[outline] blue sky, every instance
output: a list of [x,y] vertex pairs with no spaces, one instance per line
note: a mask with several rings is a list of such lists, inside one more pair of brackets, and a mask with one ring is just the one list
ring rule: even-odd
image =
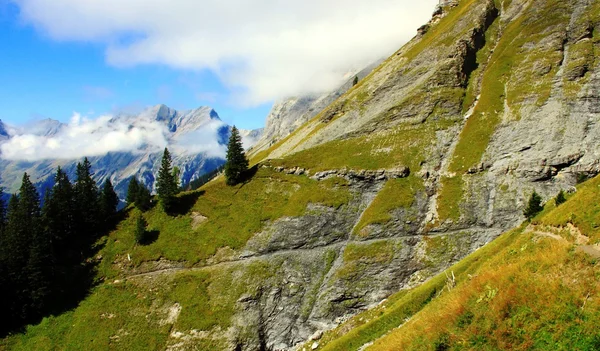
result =
[[209,105],[214,108],[225,122],[247,129],[262,127],[273,102],[279,99],[311,93],[327,92],[337,88],[348,74],[392,53],[415,34],[417,28],[429,19],[437,0],[305,0],[201,0],[0,0],[0,119],[16,125],[45,117],[68,122],[74,112],[92,118],[111,113],[139,111],[143,108],[162,103],[180,110]]
[[228,100],[231,93],[209,69],[194,70],[173,68],[160,64],[148,64],[120,68],[106,63],[104,47],[102,43],[62,41],[53,40],[43,32],[23,22],[19,17],[18,6],[4,3],[0,0],[0,42],[2,46],[0,53],[0,119],[11,124],[20,124],[39,119],[50,118],[67,122],[75,111],[92,118],[108,113],[140,111],[144,107],[162,103],[177,109],[190,109],[205,105],[213,107],[225,122],[249,129],[262,127],[272,104],[268,102],[251,107],[237,107]]

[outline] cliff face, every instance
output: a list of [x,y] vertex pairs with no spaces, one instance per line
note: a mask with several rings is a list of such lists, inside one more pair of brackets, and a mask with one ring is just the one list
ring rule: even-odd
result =
[[[108,238],[101,265],[111,268],[106,284],[88,299],[85,306],[99,306],[92,312],[80,307],[73,316],[105,326],[106,339],[119,346],[143,345],[150,340],[165,349],[285,350],[339,323],[369,306],[375,306],[393,292],[419,284],[524,220],[522,213],[524,203],[534,189],[547,200],[561,189],[570,190],[579,178],[600,173],[600,95],[600,3],[589,0],[446,0],[415,38],[323,110],[287,136],[254,156],[259,162],[254,179],[233,189],[215,181],[203,187],[189,213],[169,220],[156,209],[147,216],[150,228],[160,232],[157,241],[147,247],[133,246],[130,229],[134,226],[133,216]],[[86,341],[84,332],[73,331],[64,342]],[[117,310],[109,301],[127,301],[127,307]],[[141,297],[134,302],[124,298],[131,295]],[[143,323],[145,332],[135,332]]]
[[[444,2],[428,25],[421,28],[419,35],[316,117],[269,150],[269,164],[277,169],[318,176],[325,170],[410,168],[411,201],[388,206],[382,217],[379,206],[406,195],[406,186],[386,181],[363,195],[374,200],[363,202],[365,210],[344,239],[352,243],[361,242],[363,255],[353,273],[342,279],[346,268],[337,260],[326,276],[310,321],[313,326],[324,325],[344,314],[378,302],[391,290],[402,288],[428,274],[418,257],[422,245],[430,250],[423,256],[442,267],[521,222],[525,202],[534,189],[547,200],[562,189],[571,190],[578,180],[599,173],[600,155],[597,150],[600,134],[600,70],[599,3],[592,1],[553,1],[549,0],[513,1],[463,1]],[[385,248],[403,248],[372,260],[366,257],[366,246],[380,240]],[[342,245],[338,257],[350,257],[353,246]],[[283,227],[271,232],[288,233]],[[431,242],[441,234],[440,243]]]
[[379,61],[353,74],[349,74],[350,78],[336,90],[329,93],[308,95],[284,99],[275,103],[266,119],[266,124],[264,130],[260,139],[253,148],[252,152],[259,152],[267,149],[280,140],[286,137],[295,130],[311,119],[346,92],[353,86],[354,76],[361,80],[382,62]]

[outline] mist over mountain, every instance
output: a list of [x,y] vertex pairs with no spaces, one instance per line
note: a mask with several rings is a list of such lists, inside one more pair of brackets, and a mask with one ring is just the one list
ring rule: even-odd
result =
[[[184,185],[204,174],[221,166],[224,162],[226,147],[231,127],[221,120],[215,110],[206,106],[186,111],[178,111],[165,105],[156,105],[136,114],[123,114],[102,116],[96,119],[89,119],[75,113],[69,123],[46,119],[21,126],[7,127],[0,122],[0,184],[9,192],[16,191],[23,172],[29,173],[42,190],[52,184],[56,167],[61,166],[73,178],[76,164],[85,156],[92,162],[95,179],[100,183],[110,178],[120,196],[124,197],[129,178],[135,176],[150,189],[154,189],[155,177],[164,148],[168,147],[172,151],[174,165],[180,168],[180,184]],[[261,130],[242,131],[246,148],[253,145],[261,134]]]

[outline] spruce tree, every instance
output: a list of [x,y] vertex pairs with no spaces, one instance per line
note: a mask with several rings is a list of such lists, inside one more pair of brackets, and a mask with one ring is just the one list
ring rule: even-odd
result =
[[47,196],[44,202],[43,213],[44,222],[52,234],[55,248],[59,257],[66,259],[73,256],[73,251],[80,251],[74,247],[76,239],[76,213],[73,187],[66,173],[59,167],[58,168],[54,180],[54,186],[48,191]]
[[92,178],[91,165],[86,156],[83,163],[77,163],[76,174],[76,179],[74,187],[75,199],[75,204],[78,211],[77,219],[78,219],[77,231],[84,241],[90,242],[94,242],[97,238],[99,231],[99,198],[97,185]]
[[21,225],[22,217],[19,211],[19,197],[14,193],[8,202],[7,213],[7,223],[4,231],[0,248],[2,251],[2,265],[5,269],[5,279],[9,287],[5,293],[4,300],[6,304],[3,316],[0,320],[7,320],[12,319],[12,325],[17,325],[23,322],[25,319],[23,312],[26,300],[24,295],[27,283],[25,277],[22,273],[23,267],[25,267],[27,262],[29,248],[27,239],[21,232]]
[[146,211],[150,209],[152,197],[149,189],[144,186],[143,184],[139,184],[135,198],[135,206],[142,211]]
[[157,179],[157,194],[164,211],[168,213],[172,211],[175,203],[175,196],[178,191],[178,183],[173,173],[171,156],[167,148],[165,148],[162,159]]
[[226,183],[229,185],[234,185],[242,181],[245,174],[248,168],[248,161],[245,155],[241,137],[237,128],[233,126],[230,137],[226,157],[225,171]]
[[524,214],[527,219],[530,220],[543,210],[543,206],[541,204],[542,200],[541,196],[534,191],[531,195],[527,206],[524,211]]
[[50,296],[52,269],[54,263],[51,245],[51,240],[41,225],[41,215],[39,195],[35,187],[31,182],[29,176],[25,172],[19,194],[19,200],[17,209],[19,221],[14,227],[17,235],[23,237],[26,253],[19,260],[25,264],[18,269],[24,269],[25,277],[20,279],[19,283],[22,287],[22,292],[27,298],[25,302],[23,316],[25,320],[32,317],[41,315]]
[[136,243],[141,244],[145,242],[146,231],[147,223],[142,214],[140,213],[137,218],[136,221],[136,225],[135,229],[134,236]]
[[102,217],[103,222],[106,224],[110,224],[114,219],[116,215],[119,202],[119,199],[109,178],[105,180],[100,197],[100,210]]
[[358,76],[355,76],[353,80],[353,86],[357,85],[358,83]]
[[560,191],[557,196],[556,195],[555,202],[556,206],[558,206],[566,202],[566,198],[563,190],[560,190]]
[[128,187],[126,198],[126,201],[127,205],[135,204],[136,202],[136,198],[138,194],[139,183],[135,177],[131,177]]
[[0,236],[1,234],[6,222],[6,209],[4,201],[4,195],[3,188],[0,187]]

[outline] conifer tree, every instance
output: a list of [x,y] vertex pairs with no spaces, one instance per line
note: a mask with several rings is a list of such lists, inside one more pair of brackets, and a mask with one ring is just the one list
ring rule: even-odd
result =
[[126,198],[126,201],[127,205],[135,204],[136,202],[136,198],[138,194],[139,183],[136,178],[137,177],[131,177],[128,187]]
[[560,190],[560,191],[557,196],[556,195],[555,202],[556,206],[558,206],[566,202],[566,198],[563,190]]
[[100,197],[100,210],[102,217],[103,222],[107,224],[113,221],[117,212],[117,208],[119,203],[119,199],[109,178],[105,180]]
[[248,167],[248,161],[245,155],[241,137],[237,128],[233,126],[230,137],[226,157],[225,171],[226,183],[229,185],[234,185],[242,181],[244,175],[247,171]]
[[4,201],[4,195],[3,188],[0,187],[0,236],[1,234],[6,222],[6,209]]
[[49,296],[51,281],[51,270],[53,266],[53,260],[50,246],[51,240],[41,226],[41,215],[39,195],[35,187],[31,182],[29,176],[25,172],[19,194],[17,213],[19,222],[14,225],[15,232],[23,241],[23,249],[27,252],[22,252],[19,261],[24,265],[20,267],[22,277],[17,279],[21,289],[20,293],[25,295],[27,299],[20,305],[25,307],[22,317],[26,320],[41,313]]
[[75,201],[76,208],[78,212],[77,216],[78,222],[77,228],[78,234],[85,241],[95,241],[97,237],[99,225],[99,198],[97,185],[92,178],[91,165],[86,156],[83,163],[77,163],[76,174],[76,180],[74,185]]
[[143,244],[145,240],[147,223],[142,214],[140,213],[137,218],[136,221],[136,226],[134,236],[136,243],[141,244]]
[[542,200],[541,196],[534,191],[530,197],[528,204],[524,211],[524,214],[527,219],[530,220],[543,210],[543,206],[541,204]]
[[358,83],[358,76],[355,76],[353,80],[353,86],[357,85]]
[[146,211],[151,208],[151,203],[152,197],[149,189],[144,186],[143,184],[139,184],[139,185],[137,189],[137,195],[134,197],[136,198],[135,202],[135,206],[142,211]]
[[62,259],[66,259],[72,256],[72,251],[79,251],[74,248],[76,237],[76,213],[73,187],[66,173],[59,167],[58,168],[54,180],[54,186],[48,191],[47,196],[44,202],[43,213],[44,222],[52,235],[57,256]]
[[178,191],[178,183],[173,173],[171,156],[167,148],[165,148],[162,159],[157,179],[157,192],[158,198],[165,212],[172,212],[175,201],[175,196]]

